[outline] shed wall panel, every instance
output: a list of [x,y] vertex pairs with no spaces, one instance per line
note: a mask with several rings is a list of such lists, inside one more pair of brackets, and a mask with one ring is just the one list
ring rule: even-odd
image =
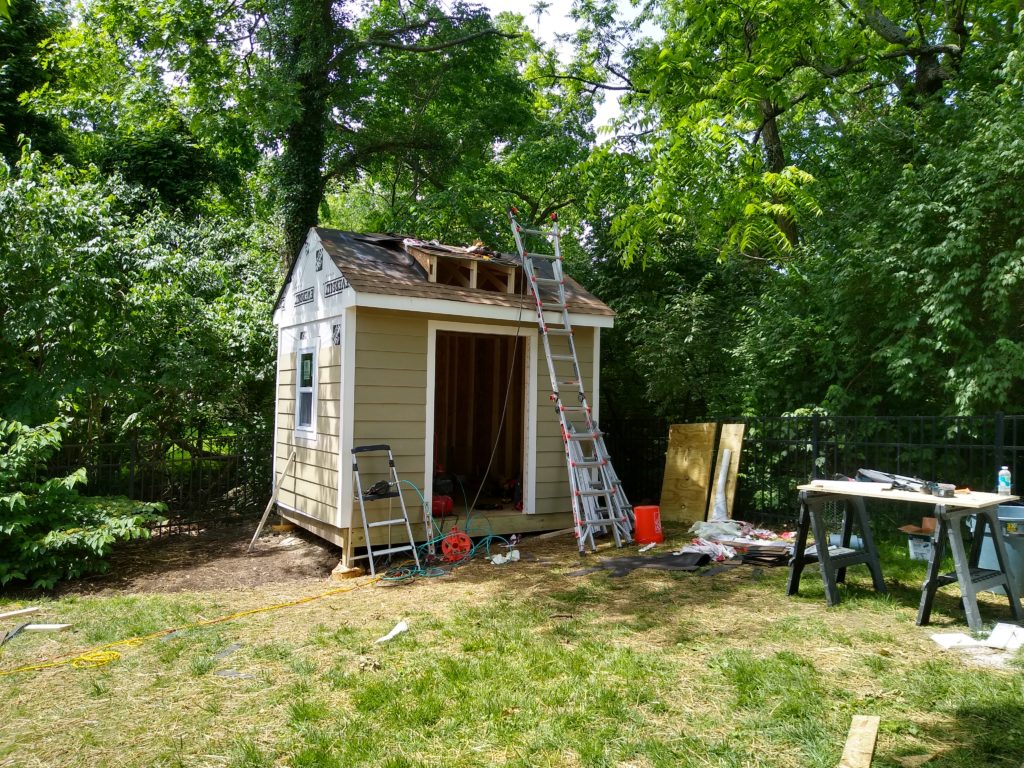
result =
[[340,347],[327,346],[318,348],[316,382],[316,437],[309,437],[295,432],[296,382],[296,354],[290,352],[279,354],[278,369],[277,432],[275,437],[277,445],[275,470],[278,474],[282,472],[292,451],[296,451],[296,457],[288,476],[281,481],[280,502],[320,521],[333,523],[337,518],[338,488],[338,437],[340,425]]
[[[353,445],[384,443],[391,446],[400,478],[422,486],[425,466],[424,450],[425,434],[427,319],[421,316],[360,309],[356,326],[355,389]],[[385,461],[374,455],[359,457],[361,480],[380,479],[388,473]],[[414,492],[405,494],[406,503],[411,519],[422,519],[422,505]]]

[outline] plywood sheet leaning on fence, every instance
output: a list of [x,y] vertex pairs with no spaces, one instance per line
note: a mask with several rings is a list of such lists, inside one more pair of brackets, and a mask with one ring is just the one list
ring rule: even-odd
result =
[[689,522],[704,521],[708,498],[716,424],[712,423],[670,425],[665,468],[660,504],[660,515],[663,520]]
[[737,485],[738,470],[740,461],[745,425],[746,424],[723,424],[721,428],[712,489],[710,499],[713,506],[718,498],[718,486],[721,473],[720,469],[725,450],[730,451],[730,464],[725,487],[725,494],[727,509],[727,517],[731,519],[733,515],[733,506]]

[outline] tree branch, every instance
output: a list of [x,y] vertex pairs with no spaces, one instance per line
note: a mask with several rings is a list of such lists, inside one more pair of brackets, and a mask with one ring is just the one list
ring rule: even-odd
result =
[[529,80],[534,82],[546,79],[555,80],[567,80],[579,82],[592,86],[593,88],[611,91],[628,91],[640,94],[649,94],[650,90],[637,88],[631,84],[620,86],[616,86],[573,75],[563,75],[551,73],[544,74]]
[[425,53],[435,52],[458,46],[483,37],[496,36],[508,39],[516,39],[518,35],[504,33],[494,29],[488,29],[468,34],[460,38],[427,45],[398,43],[390,40],[372,38],[361,42],[357,45],[362,48],[384,48],[398,50],[406,52]]
[[[885,41],[894,44],[908,46],[912,45],[916,39],[908,31],[891,20],[870,0],[855,0],[858,9],[862,20]],[[838,0],[847,10],[852,10],[844,0]]]

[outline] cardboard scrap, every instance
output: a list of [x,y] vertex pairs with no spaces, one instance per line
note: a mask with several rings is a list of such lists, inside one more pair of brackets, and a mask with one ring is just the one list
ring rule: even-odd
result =
[[983,647],[983,643],[964,633],[958,632],[953,633],[938,633],[930,635],[931,639],[939,645],[946,651],[952,648]]
[[991,648],[1003,649],[1009,651],[1016,651],[1024,645],[1024,627],[1006,623],[998,623],[993,630],[988,639],[983,644]]
[[933,634],[929,637],[945,650],[953,648],[991,648],[1010,651],[1015,651],[1024,646],[1024,627],[1007,623],[998,623],[986,639],[980,640],[962,632]]
[[936,528],[936,518],[932,517],[923,517],[920,526],[908,525],[899,527],[898,530],[912,535],[933,534]]

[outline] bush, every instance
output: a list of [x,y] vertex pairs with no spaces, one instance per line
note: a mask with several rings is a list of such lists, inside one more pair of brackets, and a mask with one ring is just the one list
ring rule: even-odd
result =
[[79,496],[77,487],[86,483],[86,470],[81,468],[65,476],[38,480],[45,472],[46,460],[60,447],[62,434],[69,424],[67,419],[58,419],[38,427],[0,419],[0,586],[16,580],[28,582],[34,587],[50,588],[60,580],[107,570],[106,558],[115,542],[149,537],[148,524],[163,520],[158,513],[165,510],[165,505],[137,502],[124,498]]

